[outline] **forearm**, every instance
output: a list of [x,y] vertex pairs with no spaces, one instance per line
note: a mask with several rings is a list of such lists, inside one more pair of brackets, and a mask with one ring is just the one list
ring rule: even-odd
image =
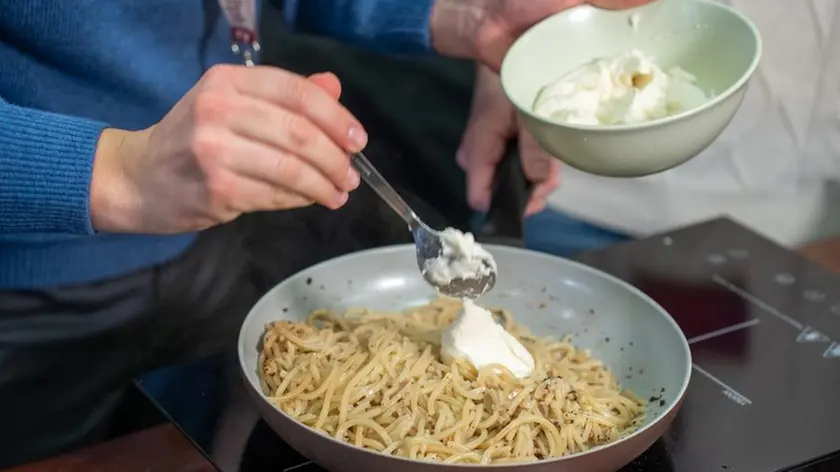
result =
[[106,124],[100,122],[50,113],[16,106],[0,101],[0,234],[47,232],[85,235],[93,232],[89,215],[89,196],[93,162],[99,138]]
[[439,54],[450,57],[475,59],[477,55],[475,43],[481,21],[486,13],[486,0],[436,0],[429,21],[429,26],[432,48]]
[[471,34],[475,29],[486,0],[274,0],[285,9],[286,20],[296,31],[323,36],[327,36],[377,52],[406,54],[421,53],[433,50],[449,56],[460,57],[472,57]]

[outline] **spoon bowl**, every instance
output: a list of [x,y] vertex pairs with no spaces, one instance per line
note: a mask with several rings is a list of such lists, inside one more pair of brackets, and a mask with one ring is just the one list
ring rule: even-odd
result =
[[415,243],[417,264],[425,280],[439,292],[450,297],[475,299],[488,292],[494,287],[496,280],[496,273],[489,261],[482,261],[484,270],[478,271],[473,278],[454,278],[445,284],[438,283],[430,274],[427,269],[429,262],[443,256],[443,242],[439,232],[421,223],[418,227],[412,228],[412,232]]
[[351,164],[360,174],[361,179],[373,189],[408,225],[415,243],[417,264],[425,280],[441,294],[455,298],[467,298],[474,299],[488,292],[495,285],[496,277],[494,266],[488,261],[482,261],[485,266],[475,273],[473,277],[462,277],[454,278],[443,283],[431,276],[427,269],[431,261],[445,257],[444,244],[440,233],[426,225],[361,152],[351,156]]

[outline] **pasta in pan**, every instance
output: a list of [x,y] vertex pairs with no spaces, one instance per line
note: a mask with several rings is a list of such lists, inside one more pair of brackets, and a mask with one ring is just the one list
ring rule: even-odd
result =
[[477,370],[463,360],[445,364],[439,360],[440,334],[450,325],[461,309],[461,301],[443,298],[395,314],[356,309],[340,315],[324,310],[313,311],[304,323],[281,321],[266,326],[259,361],[259,376],[264,394],[280,409],[303,424],[360,447],[407,458],[448,463],[501,463],[534,461],[581,452],[615,440],[637,429],[645,417],[645,404],[631,392],[621,388],[615,376],[602,363],[568,341],[536,337],[514,322],[509,312],[495,311],[504,327],[532,353],[536,365],[532,375],[518,380],[501,365]]

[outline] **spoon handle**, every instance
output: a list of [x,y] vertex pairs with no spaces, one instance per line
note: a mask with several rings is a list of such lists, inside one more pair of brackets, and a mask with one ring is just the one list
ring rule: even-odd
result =
[[378,171],[366,157],[362,152],[351,155],[351,165],[359,172],[361,179],[375,191],[412,229],[422,224],[412,209]]

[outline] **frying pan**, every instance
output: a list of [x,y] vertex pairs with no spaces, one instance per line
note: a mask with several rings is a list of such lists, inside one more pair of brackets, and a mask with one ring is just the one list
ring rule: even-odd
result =
[[259,345],[266,323],[279,320],[301,321],[313,309],[363,307],[384,310],[395,310],[427,302],[436,296],[417,271],[413,245],[400,245],[358,252],[329,260],[304,270],[277,285],[258,302],[246,318],[240,332],[238,348],[240,363],[246,386],[264,419],[279,436],[304,455],[331,472],[387,471],[414,472],[487,471],[515,466],[521,472],[613,472],[637,457],[662,435],[677,412],[689,380],[691,365],[688,343],[674,320],[655,302],[640,291],[616,278],[576,262],[528,250],[498,245],[485,246],[496,258],[499,269],[496,287],[480,300],[483,306],[504,308],[511,311],[515,319],[539,335],[550,335],[558,338],[571,333],[575,344],[589,349],[619,376],[620,381],[644,399],[650,398],[646,422],[638,431],[618,441],[576,455],[526,464],[489,466],[469,465],[446,465],[395,458],[346,444],[300,424],[267,401],[262,394],[257,374]]

